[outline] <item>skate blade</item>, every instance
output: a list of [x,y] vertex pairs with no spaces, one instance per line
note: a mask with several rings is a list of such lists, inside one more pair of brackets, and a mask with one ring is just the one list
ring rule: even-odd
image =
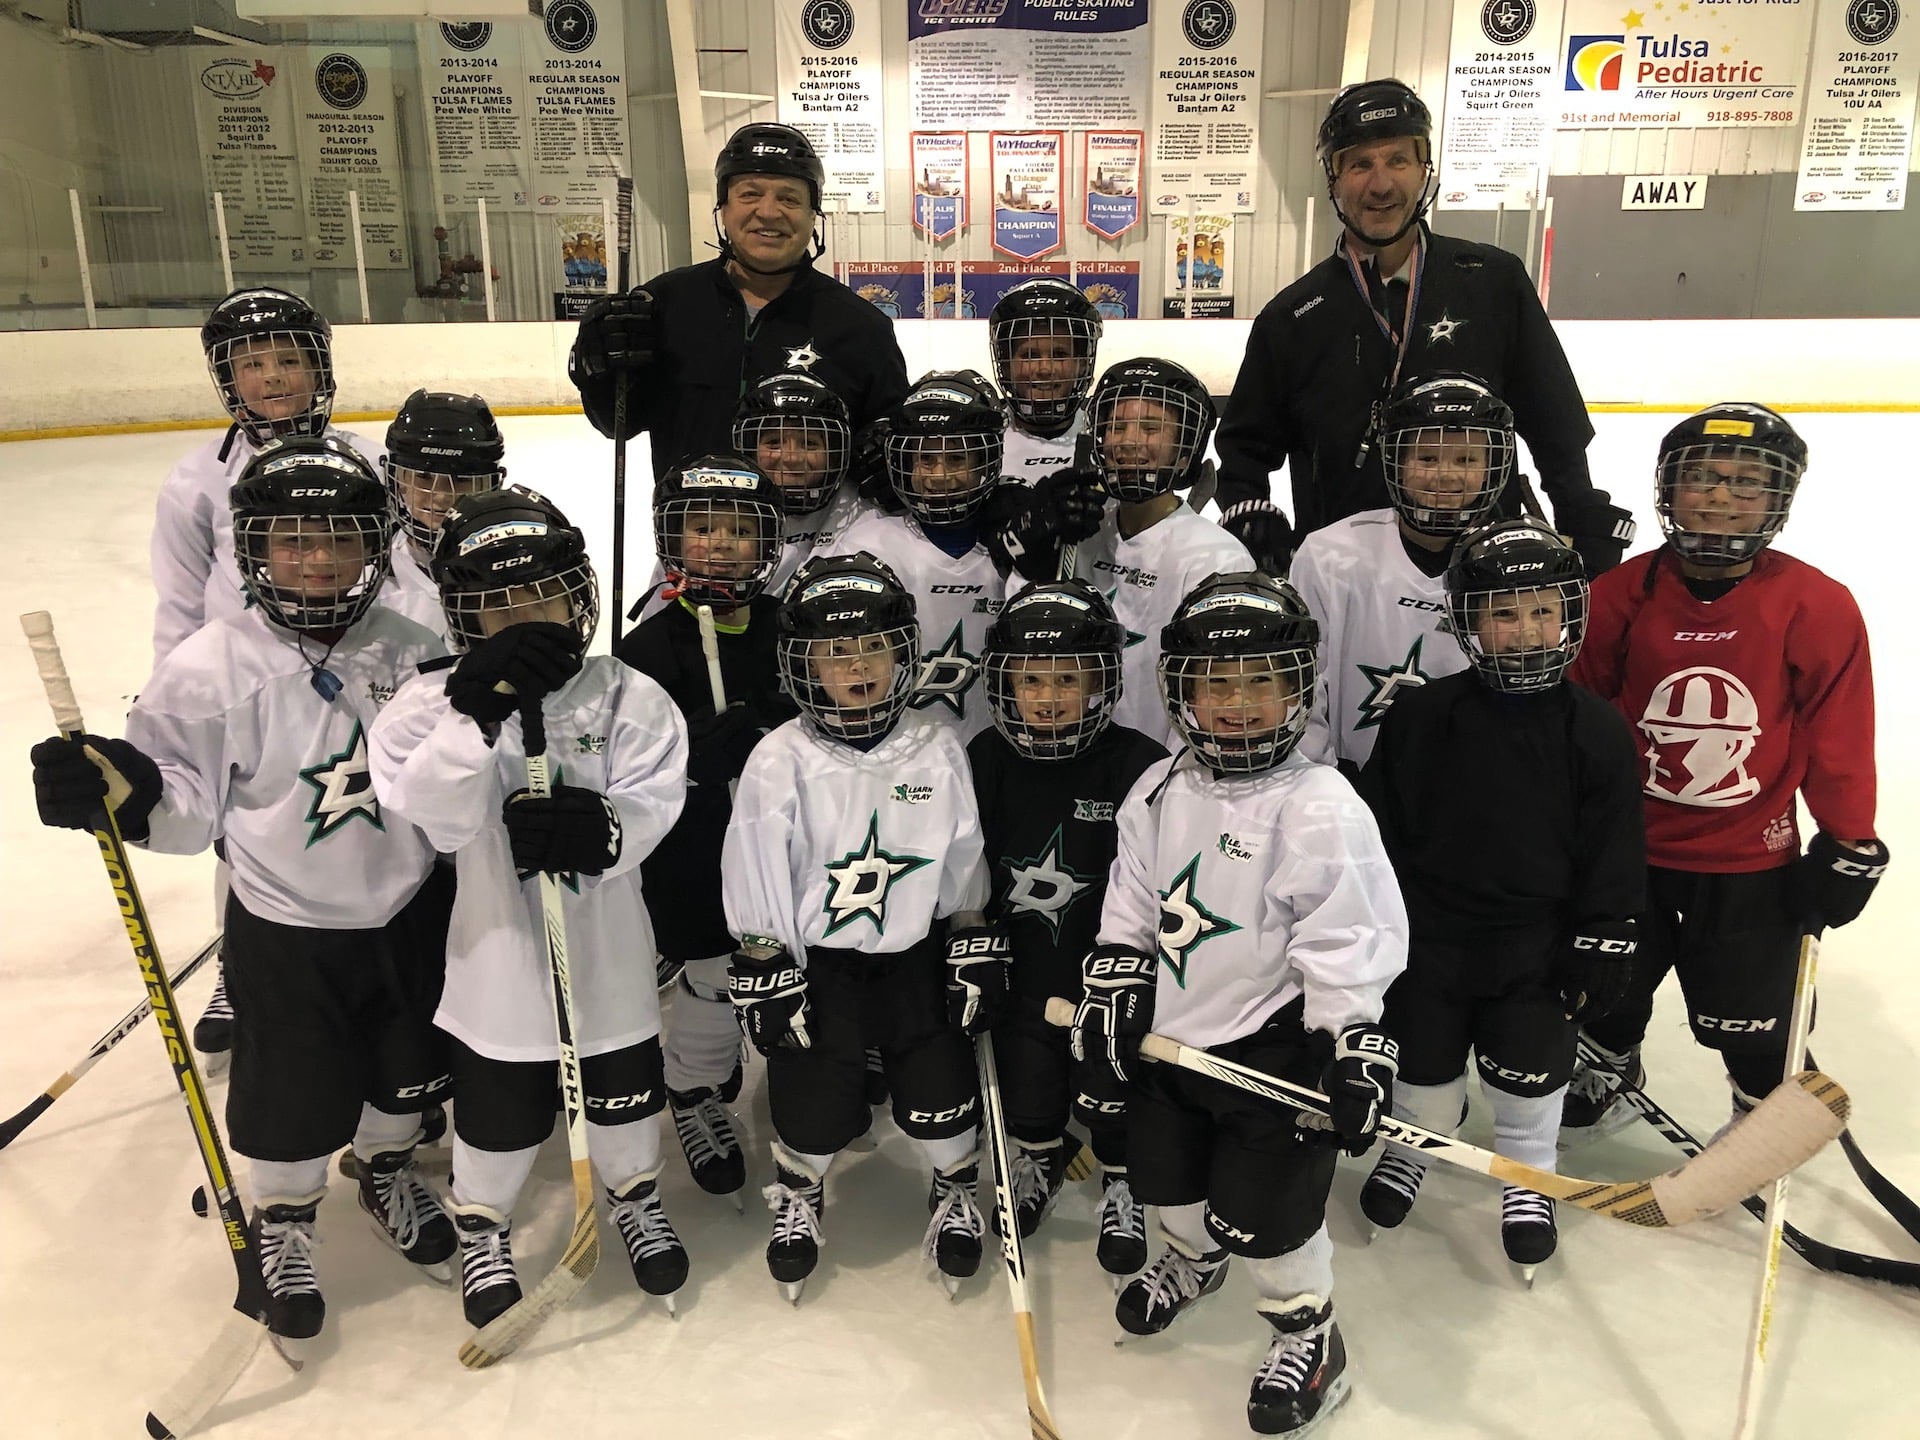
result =
[[204,1079],[211,1080],[223,1077],[229,1072],[233,1052],[229,1049],[215,1052],[198,1052],[199,1066]]
[[736,1191],[722,1198],[730,1200],[737,1214],[744,1215],[744,1209],[742,1192]]
[[664,1295],[659,1297],[671,1319],[677,1322],[677,1306],[673,1295]]
[[777,1282],[783,1297],[797,1309],[805,1286],[805,1280],[791,1282]]
[[1347,1398],[1351,1391],[1351,1366],[1348,1371],[1336,1379],[1326,1392],[1320,1409],[1311,1421],[1285,1433],[1289,1440],[1302,1440],[1319,1432],[1333,1413]]

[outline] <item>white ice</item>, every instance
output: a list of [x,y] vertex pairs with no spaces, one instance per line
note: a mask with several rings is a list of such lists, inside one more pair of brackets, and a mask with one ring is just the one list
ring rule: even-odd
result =
[[[761,1259],[769,1218],[754,1189],[744,1218],[692,1187],[669,1136],[666,1202],[694,1260],[677,1323],[637,1292],[615,1240],[588,1289],[524,1351],[487,1373],[462,1370],[458,1295],[420,1279],[378,1241],[340,1179],[322,1209],[317,1259],[330,1305],[326,1332],[298,1379],[264,1355],[209,1419],[217,1437],[548,1436],[1017,1437],[1025,1433],[1021,1378],[1004,1283],[991,1258],[950,1304],[919,1258],[927,1182],[913,1149],[883,1120],[879,1150],[845,1159],[829,1180],[823,1261],[798,1310],[781,1301]],[[1353,1357],[1354,1397],[1324,1432],[1337,1437],[1709,1437],[1731,1435],[1763,1229],[1742,1212],[1668,1234],[1562,1210],[1562,1249],[1528,1294],[1500,1255],[1497,1188],[1475,1176],[1436,1170],[1409,1224],[1366,1249],[1354,1199],[1364,1167],[1343,1163],[1331,1206],[1340,1319]],[[188,1209],[200,1166],[151,1024],[129,1038],[0,1158],[0,1435],[136,1437],[146,1408],[209,1337],[232,1299],[233,1278],[217,1228]],[[1920,705],[1912,457],[1920,448],[1920,416],[1802,415],[1814,462],[1781,546],[1851,585],[1867,614],[1878,670],[1882,829],[1895,863],[1871,909],[1825,945],[1817,1056],[1853,1093],[1858,1140],[1893,1179],[1920,1190],[1915,964],[1920,761],[1909,747]],[[90,725],[112,734],[147,668],[151,596],[145,552],[154,495],[167,466],[205,432],[0,444],[0,484],[14,555],[0,575],[0,613],[51,609]],[[28,1103],[139,998],[140,986],[89,839],[35,824],[25,752],[50,723],[24,642],[0,636],[0,827],[9,882],[0,905],[0,1112]],[[1165,1337],[1114,1348],[1111,1294],[1092,1257],[1094,1185],[1068,1195],[1029,1252],[1044,1380],[1061,1432],[1074,1440],[1243,1436],[1246,1387],[1268,1343],[1243,1275]],[[1920,1296],[1815,1273],[1784,1257],[1762,1436],[1898,1437],[1917,1433],[1908,1369],[1920,1355]],[[595,535],[603,582],[611,520],[609,448],[578,417],[507,420],[511,476],[548,492]],[[1814,1237],[1917,1261],[1920,1249],[1875,1209],[1832,1149],[1795,1179],[1790,1214]],[[1690,1041],[1670,985],[1646,1047],[1653,1093],[1702,1135],[1724,1120],[1728,1096],[1716,1064]],[[153,856],[138,867],[165,954],[183,962],[210,933],[209,860]],[[1636,505],[1649,544],[1652,455],[1670,416],[1601,417],[1595,477]],[[564,1149],[550,1144],[522,1205],[517,1247],[524,1277],[555,1261],[569,1214]],[[1644,1126],[1565,1162],[1596,1179],[1649,1175],[1677,1158]],[[766,1106],[757,1064],[744,1101],[756,1184],[768,1178]],[[630,576],[645,576],[647,467],[636,451]],[[182,999],[196,1016],[211,980],[198,978]],[[1488,1142],[1479,1107],[1466,1134]]]

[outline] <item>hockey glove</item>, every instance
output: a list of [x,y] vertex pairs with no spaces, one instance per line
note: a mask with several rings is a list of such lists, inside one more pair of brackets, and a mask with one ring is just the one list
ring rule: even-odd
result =
[[958,926],[950,931],[947,941],[947,1008],[949,1024],[971,1038],[988,1032],[1004,1018],[1010,991],[1011,969],[1011,946],[1009,937],[1000,925]]
[[536,797],[524,789],[512,793],[503,806],[502,818],[507,830],[513,863],[520,872],[573,873],[597,876],[616,863],[621,852],[621,823],[610,801],[600,792],[568,785],[557,785],[548,797]]
[[1569,544],[1580,554],[1590,580],[1619,564],[1636,535],[1637,527],[1631,512],[1611,503],[1605,492],[1595,491],[1588,496],[1555,509],[1558,527],[1567,536]]
[[891,425],[889,418],[880,417],[853,436],[847,473],[857,489],[861,500],[883,513],[895,515],[904,513],[904,507],[893,485],[886,454]]
[[1637,948],[1637,922],[1631,920],[1583,923],[1565,943],[1555,975],[1568,1020],[1577,1024],[1604,1016],[1620,1005],[1629,992]]
[[1246,547],[1257,569],[1273,577],[1285,577],[1296,542],[1293,530],[1285,516],[1267,500],[1249,499],[1227,507],[1221,514],[1220,525]]
[[770,1057],[776,1049],[809,1049],[807,978],[790,953],[774,941],[754,936],[745,936],[742,949],[734,954],[729,971],[729,997],[743,1033],[759,1054]]
[[1361,1156],[1371,1147],[1379,1121],[1389,1113],[1393,1081],[1397,1074],[1399,1049],[1397,1042],[1377,1025],[1362,1022],[1348,1025],[1335,1038],[1331,1055],[1322,1083],[1329,1100],[1328,1119],[1332,1133],[1349,1155]]
[[652,295],[642,288],[625,293],[605,296],[592,302],[582,316],[570,358],[570,373],[577,378],[589,378],[641,369],[654,363],[656,325]]
[[757,714],[740,701],[719,712],[687,723],[689,745],[687,774],[690,784],[724,788],[740,776],[753,749],[767,731]]
[[1076,1061],[1103,1058],[1122,1083],[1130,1081],[1129,1068],[1137,1064],[1141,1039],[1151,1030],[1154,1009],[1157,957],[1125,946],[1108,944],[1096,946],[1082,961],[1082,978],[1086,990],[1074,1017],[1071,1047]]
[[1808,927],[1838,928],[1859,917],[1885,871],[1891,855],[1884,841],[1866,841],[1867,848],[1857,850],[1847,846],[1822,831],[1814,835],[1804,856],[1797,862],[1789,883],[1792,901]]
[[452,708],[483,724],[502,722],[525,704],[536,704],[571,680],[580,671],[582,646],[577,634],[570,626],[544,621],[515,624],[480,642],[465,653],[449,673],[445,689]]
[[996,511],[985,528],[987,549],[1003,574],[1013,570],[1029,581],[1044,582],[1057,578],[1061,547],[1091,538],[1099,529],[1104,514],[1099,475],[1090,471],[1065,470],[1048,473],[1031,486],[1004,483],[995,492]]
[[123,839],[143,842],[149,834],[149,815],[163,793],[159,770],[151,759],[126,740],[84,735],[75,737],[53,737],[34,745],[30,753],[35,797],[41,823],[50,827],[89,830],[102,801],[113,810]]

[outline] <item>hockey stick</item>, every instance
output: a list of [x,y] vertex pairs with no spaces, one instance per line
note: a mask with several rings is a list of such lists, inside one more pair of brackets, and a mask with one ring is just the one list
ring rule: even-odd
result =
[[[1090,432],[1083,432],[1077,440],[1073,466],[1076,472],[1084,472],[1091,469],[1093,464],[1093,438]],[[1078,543],[1062,544],[1057,569],[1057,579],[1063,581],[1073,579],[1077,563]]]
[[[1866,1158],[1849,1130],[1842,1131],[1839,1142],[1855,1174],[1869,1194],[1910,1237],[1920,1241],[1920,1206],[1873,1166]],[[1806,1063],[1811,1067],[1814,1063],[1809,1051]]]
[[[5,1148],[124,1038],[143,1023],[154,1009],[151,997],[145,998],[94,1043],[85,1055],[25,1107],[0,1125],[0,1148]],[[185,983],[205,964],[218,955],[223,937],[218,933],[169,980],[176,987]]]
[[[1920,1264],[1863,1254],[1827,1244],[1805,1234],[1789,1223],[1783,1229],[1784,1244],[1817,1270],[1887,1283],[1904,1288],[1920,1290]],[[1663,1109],[1645,1090],[1633,1084],[1582,1035],[1578,1042],[1578,1054],[1583,1064],[1608,1076],[1618,1094],[1667,1141],[1689,1157],[1700,1154],[1704,1147],[1678,1120]],[[1766,1218],[1766,1205],[1756,1194],[1742,1199],[1742,1207],[1763,1222]],[[1843,1130],[1840,1141],[1844,1148],[1850,1136]]]
[[[459,1359],[467,1368],[487,1368],[507,1356],[580,1291],[597,1267],[600,1251],[579,1059],[574,1038],[574,1008],[560,879],[549,871],[541,873],[540,887],[559,1048],[559,1072],[573,1182],[574,1218],[570,1240],[556,1267],[530,1292],[469,1339],[459,1350]],[[535,798],[552,794],[543,717],[537,703],[523,706],[522,721],[528,789]]]
[[[1647,1181],[1599,1182],[1567,1177],[1527,1165],[1388,1116],[1379,1121],[1377,1136],[1460,1168],[1487,1175],[1611,1218],[1650,1228],[1672,1227],[1717,1214],[1811,1158],[1840,1132],[1851,1106],[1845,1090],[1825,1074],[1804,1071],[1763,1100],[1743,1123],[1691,1161]],[[1140,1052],[1149,1059],[1175,1065],[1324,1119],[1329,1101],[1323,1094],[1152,1033],[1143,1039]],[[1048,1003],[1047,1019],[1057,1026],[1071,1025],[1075,1006],[1058,997]]]
[[[624,602],[627,446],[625,435],[629,393],[629,374],[623,369],[616,373],[613,404],[614,459],[613,482],[613,541],[611,576],[613,633],[611,639],[616,645],[622,636],[627,617]],[[616,180],[617,293],[625,295],[630,285],[630,263],[633,223],[633,180],[623,175]]]
[[1061,1440],[1053,1422],[1040,1379],[1031,1303],[1027,1293],[1025,1256],[1012,1189],[1011,1152],[991,1036],[984,1033],[974,1042],[983,1110],[981,1131],[991,1159],[1002,1258],[1006,1267],[1023,1372],[1032,1440]]
[[[196,1138],[211,1194],[216,1195],[238,1283],[232,1309],[208,1349],[171,1386],[145,1418],[148,1434],[158,1440],[190,1434],[238,1379],[268,1335],[267,1320],[268,1293],[260,1258],[192,1050],[182,1037],[175,996],[111,806],[103,801],[94,818],[93,833]],[[85,726],[47,611],[24,614],[21,619],[58,730],[69,739],[85,734]],[[301,1367],[274,1339],[274,1348],[293,1370]]]

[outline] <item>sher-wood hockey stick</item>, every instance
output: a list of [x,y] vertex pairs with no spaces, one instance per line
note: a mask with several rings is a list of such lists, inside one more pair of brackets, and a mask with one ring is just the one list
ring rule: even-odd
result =
[[[235,1383],[269,1335],[266,1318],[268,1295],[259,1255],[196,1062],[179,1023],[177,1004],[112,806],[104,801],[93,819],[93,833],[178,1086],[187,1109],[212,1195],[216,1197],[238,1283],[232,1309],[209,1348],[178,1378],[146,1416],[146,1432],[157,1440],[188,1435]],[[85,726],[56,638],[50,613],[42,611],[20,617],[57,727],[65,737],[84,735]],[[294,1370],[301,1366],[274,1341],[274,1348]]]
[[[1582,1180],[1539,1169],[1388,1116],[1379,1121],[1378,1136],[1460,1168],[1487,1175],[1613,1219],[1649,1228],[1672,1227],[1717,1214],[1802,1164],[1838,1135],[1850,1111],[1845,1089],[1826,1075],[1809,1071],[1798,1074],[1761,1102],[1742,1125],[1676,1169],[1646,1181],[1608,1182]],[[1152,1033],[1142,1041],[1141,1053],[1149,1059],[1178,1066],[1312,1115],[1325,1117],[1329,1101],[1323,1094]],[[1048,1003],[1047,1019],[1057,1026],[1071,1025],[1075,1006],[1058,997]]]
[[[579,1059],[574,1036],[574,1008],[562,895],[558,876],[544,871],[539,880],[559,1047],[559,1072],[573,1182],[574,1216],[570,1240],[556,1267],[529,1293],[469,1339],[460,1349],[459,1360],[469,1368],[486,1368],[510,1354],[581,1290],[597,1267],[600,1251]],[[537,703],[521,709],[528,789],[533,796],[544,798],[552,793],[543,717]]]
[[983,1034],[974,1042],[983,1110],[982,1136],[989,1150],[999,1222],[1001,1256],[1006,1267],[1024,1380],[1032,1440],[1061,1440],[1053,1422],[1040,1380],[1032,1307],[1027,1291],[1025,1258],[1012,1188],[1011,1153],[991,1036]]
[[[613,542],[611,575],[613,632],[612,641],[617,644],[624,631],[626,620],[624,579],[625,575],[627,442],[625,435],[630,386],[630,375],[623,369],[615,374],[613,406],[614,460],[613,481]],[[630,287],[630,262],[633,227],[633,180],[626,175],[617,178],[615,215],[617,256],[616,293],[624,296]]]
[[[142,1024],[153,1011],[152,998],[143,999],[114,1026],[101,1036],[87,1052],[28,1105],[0,1125],[0,1147],[4,1149],[123,1039]],[[217,933],[202,949],[169,979],[175,987],[183,984],[219,952],[223,936]]]

